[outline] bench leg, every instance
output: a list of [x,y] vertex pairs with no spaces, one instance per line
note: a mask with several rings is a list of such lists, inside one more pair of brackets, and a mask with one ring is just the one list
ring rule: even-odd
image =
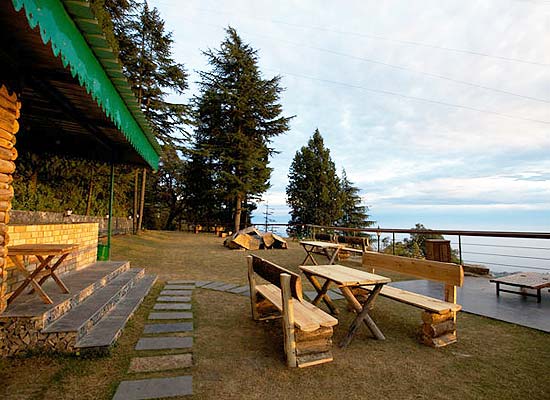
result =
[[428,346],[437,348],[446,346],[457,341],[456,329],[457,325],[455,319],[456,313],[450,312],[443,314],[432,313],[426,311],[422,313],[423,326],[422,324],[422,342]]
[[298,367],[303,368],[333,361],[332,348],[332,341],[333,331],[332,327],[322,327],[317,330],[310,332],[305,332],[295,327],[296,349],[296,362]]

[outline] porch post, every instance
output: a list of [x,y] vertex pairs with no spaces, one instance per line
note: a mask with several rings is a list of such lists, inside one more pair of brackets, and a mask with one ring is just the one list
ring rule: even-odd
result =
[[12,183],[13,179],[12,175],[15,170],[15,165],[14,161],[17,157],[17,152],[14,146],[16,141],[15,136],[19,129],[18,119],[20,115],[20,111],[21,105],[15,93],[10,94],[9,90],[5,85],[1,85],[0,88],[0,313],[4,311],[7,305],[7,272],[5,268],[7,255],[7,246],[9,241],[9,237],[7,231],[7,225],[9,221],[9,211],[11,208],[11,203],[14,193]]

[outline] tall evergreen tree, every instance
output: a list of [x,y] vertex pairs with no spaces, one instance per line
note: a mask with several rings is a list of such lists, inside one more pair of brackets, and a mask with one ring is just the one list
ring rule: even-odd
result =
[[258,55],[256,50],[242,41],[235,30],[230,27],[226,30],[227,35],[219,50],[208,50],[204,52],[211,67],[211,71],[201,72],[200,93],[195,99],[196,113],[196,136],[201,145],[199,150],[207,159],[212,169],[210,178],[214,183],[215,190],[225,203],[220,209],[231,210],[233,214],[233,224],[235,231],[241,228],[241,216],[244,202],[260,195],[268,189],[271,170],[268,166],[269,158],[274,151],[270,146],[272,139],[288,130],[290,118],[281,116],[282,108],[279,102],[281,90],[279,76],[268,79],[263,78],[258,66]]
[[368,221],[368,207],[364,205],[361,197],[359,194],[359,189],[353,185],[353,183],[349,181],[345,170],[343,168],[340,180],[342,203],[342,210],[343,214],[337,224],[344,227],[359,228],[365,228],[373,225],[375,221]]
[[291,217],[290,224],[295,225],[307,224],[334,225],[343,217],[340,181],[337,175],[335,165],[330,156],[330,150],[324,146],[324,141],[318,129],[316,129],[307,146],[302,147],[295,155],[289,171],[289,183],[286,189],[287,203],[291,209]]

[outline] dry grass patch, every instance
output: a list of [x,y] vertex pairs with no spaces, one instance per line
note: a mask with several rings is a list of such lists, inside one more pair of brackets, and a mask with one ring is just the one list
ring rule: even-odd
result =
[[[378,299],[372,315],[387,337],[387,341],[375,341],[363,326],[346,351],[334,346],[334,362],[306,369],[289,369],[285,367],[282,345],[282,334],[279,322],[257,323],[251,320],[249,302],[246,297],[196,288],[193,299],[193,308],[195,329],[193,350],[195,366],[184,372],[193,374],[195,399],[362,399],[372,397],[394,399],[515,399],[520,398],[537,399],[550,398],[550,335],[533,330],[464,313],[459,314],[459,342],[443,349],[432,349],[419,343],[420,310],[383,298]],[[109,358],[87,358],[40,355],[0,361],[0,399],[110,399],[121,379],[180,375],[182,370],[163,373],[130,375],[126,374],[131,358],[138,354],[133,349],[142,332],[148,314],[161,287],[159,282],[129,324]],[[212,235],[169,232],[148,232],[140,236],[117,237],[114,241],[114,259],[129,259],[134,267],[146,267],[148,273],[157,273],[161,281],[172,279],[186,279],[247,284],[246,252],[228,250],[221,245],[223,240]],[[295,271],[306,255],[297,242],[290,242],[288,250],[256,251],[258,255]],[[346,310],[343,301],[337,301],[342,311],[334,335],[335,344],[342,339],[354,315]],[[155,351],[154,355],[170,353]]]

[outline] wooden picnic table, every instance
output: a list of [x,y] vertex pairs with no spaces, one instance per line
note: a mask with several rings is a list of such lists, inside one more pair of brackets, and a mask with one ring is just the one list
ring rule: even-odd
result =
[[[8,255],[15,265],[26,278],[8,299],[8,304],[12,303],[23,291],[31,283],[34,289],[31,292],[35,290],[46,304],[53,304],[52,300],[40,286],[50,277],[54,280],[61,289],[63,293],[69,293],[68,289],[59,277],[55,272],[72,250],[78,249],[78,244],[22,244],[24,245],[8,246]],[[25,256],[35,256],[39,262],[34,270],[30,272],[26,269],[22,259]],[[35,279],[41,272],[46,272],[37,282]],[[52,265],[54,257],[58,257],[57,261]]]
[[305,265],[309,259],[314,265],[318,265],[318,264],[312,254],[319,254],[325,256],[329,262],[328,264],[333,264],[337,258],[340,251],[346,244],[339,244],[327,242],[317,241],[300,241],[300,243],[303,247],[306,252],[306,256],[301,265]]
[[[517,273],[499,278],[491,279],[490,282],[496,283],[496,290],[497,298],[501,292],[517,294],[524,296],[537,297],[537,303],[541,303],[541,288],[550,287],[550,273],[525,272]],[[537,294],[528,293],[524,291],[514,291],[500,288],[500,285],[506,285],[520,288],[520,289],[532,289],[537,291]]]
[[[327,292],[331,284],[337,285],[349,304],[354,308],[357,313],[356,317],[350,326],[348,333],[341,343],[339,347],[346,347],[351,341],[363,321],[377,340],[384,340],[385,338],[383,334],[370,316],[369,312],[373,305],[383,286],[391,281],[389,278],[336,264],[326,265],[307,266],[303,265],[299,267],[317,291],[317,295],[312,303],[317,306],[322,299],[333,313],[337,313],[337,309],[330,298]],[[354,294],[352,289],[362,286],[373,286],[365,300],[361,303]],[[317,278],[322,278],[325,280],[322,286]]]

